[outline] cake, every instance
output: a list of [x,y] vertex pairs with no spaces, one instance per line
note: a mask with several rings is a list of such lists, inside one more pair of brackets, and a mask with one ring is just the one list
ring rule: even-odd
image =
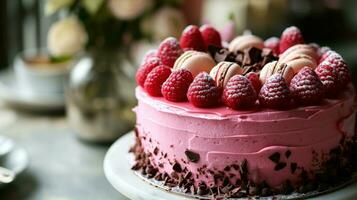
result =
[[179,188],[185,193],[216,198],[263,196],[296,193],[304,193],[314,190],[323,190],[334,184],[347,180],[356,168],[356,160],[351,158],[356,155],[355,118],[355,92],[347,65],[339,54],[327,47],[321,47],[315,44],[306,44],[299,29],[295,27],[288,27],[279,38],[270,38],[264,41],[256,35],[239,35],[230,43],[221,40],[218,31],[206,24],[200,28],[191,24],[184,30],[180,39],[168,38],[162,42],[155,52],[151,51],[143,60],[136,77],[138,85],[135,91],[138,104],[134,110],[137,117],[135,132],[137,142],[131,150],[135,156],[135,162],[132,169],[142,173],[146,178],[161,181],[169,188]]

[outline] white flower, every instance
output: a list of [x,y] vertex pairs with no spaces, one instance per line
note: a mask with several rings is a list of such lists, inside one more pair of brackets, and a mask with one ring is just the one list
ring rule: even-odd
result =
[[186,24],[186,21],[181,11],[177,9],[170,7],[165,7],[161,9],[151,18],[149,18],[143,21],[141,27],[145,33],[149,33],[153,35],[155,39],[161,40],[167,37],[172,36],[178,38],[180,35]]
[[146,10],[151,7],[153,3],[152,0],[109,0],[108,2],[108,6],[114,16],[115,16],[119,19],[126,20],[132,19],[138,16],[144,12]]
[[47,39],[48,47],[51,54],[55,56],[69,56],[73,55],[83,49],[87,41],[87,34],[84,28],[80,22],[74,17],[71,17],[64,19],[53,24],[50,28]]

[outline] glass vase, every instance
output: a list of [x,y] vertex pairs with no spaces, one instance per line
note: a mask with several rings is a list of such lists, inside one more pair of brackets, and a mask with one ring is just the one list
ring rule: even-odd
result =
[[111,142],[115,140],[132,129],[135,121],[135,116],[132,109],[135,104],[134,91],[135,84],[132,75],[127,73],[134,70],[127,69],[130,65],[123,66],[119,56],[113,53],[101,52],[94,52],[81,57],[71,71],[66,92],[67,112],[69,123],[72,129],[77,135],[80,138],[87,141],[104,143]]

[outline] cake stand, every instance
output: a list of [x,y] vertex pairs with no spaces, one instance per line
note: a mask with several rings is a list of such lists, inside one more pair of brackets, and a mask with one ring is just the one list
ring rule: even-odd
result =
[[[133,132],[130,132],[119,139],[111,146],[106,155],[104,161],[104,168],[105,176],[113,187],[118,191],[129,198],[135,200],[143,199],[148,200],[187,200],[192,198],[182,195],[170,192],[151,184],[144,180],[133,171],[131,169],[133,161],[133,155],[128,152],[130,148],[135,142],[135,137]],[[334,192],[314,197],[315,200],[353,200],[357,199],[357,182],[355,182]],[[263,199],[269,199],[268,197]]]

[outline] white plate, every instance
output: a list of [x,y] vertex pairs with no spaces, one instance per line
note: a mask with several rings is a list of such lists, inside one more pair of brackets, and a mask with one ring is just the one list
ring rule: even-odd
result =
[[[135,142],[135,137],[132,131],[117,140],[110,148],[107,153],[104,160],[104,170],[106,177],[113,187],[118,191],[129,198],[135,200],[143,199],[148,200],[178,200],[193,199],[188,197],[170,192],[164,190],[154,186],[143,180],[132,171],[131,168],[133,161],[133,155],[128,152],[130,148]],[[330,193],[313,198],[313,199],[318,200],[353,200],[357,199],[357,182],[352,184],[332,193]]]
[[10,70],[0,72],[0,97],[7,103],[16,107],[17,107],[29,110],[47,111],[48,110],[59,110],[64,108],[65,104],[65,98],[63,93],[36,93],[25,90],[21,87],[19,85],[16,80],[14,72]]
[[[0,156],[0,166],[4,167],[13,171],[14,173],[15,171],[16,177],[19,176],[28,166],[29,162],[29,160],[28,153],[22,148],[18,146],[9,139],[6,140],[11,141],[12,147],[10,151],[9,149],[9,152],[5,154]],[[0,187],[1,187],[7,184],[1,184],[0,182]],[[16,181],[16,178],[15,179],[14,181]]]

